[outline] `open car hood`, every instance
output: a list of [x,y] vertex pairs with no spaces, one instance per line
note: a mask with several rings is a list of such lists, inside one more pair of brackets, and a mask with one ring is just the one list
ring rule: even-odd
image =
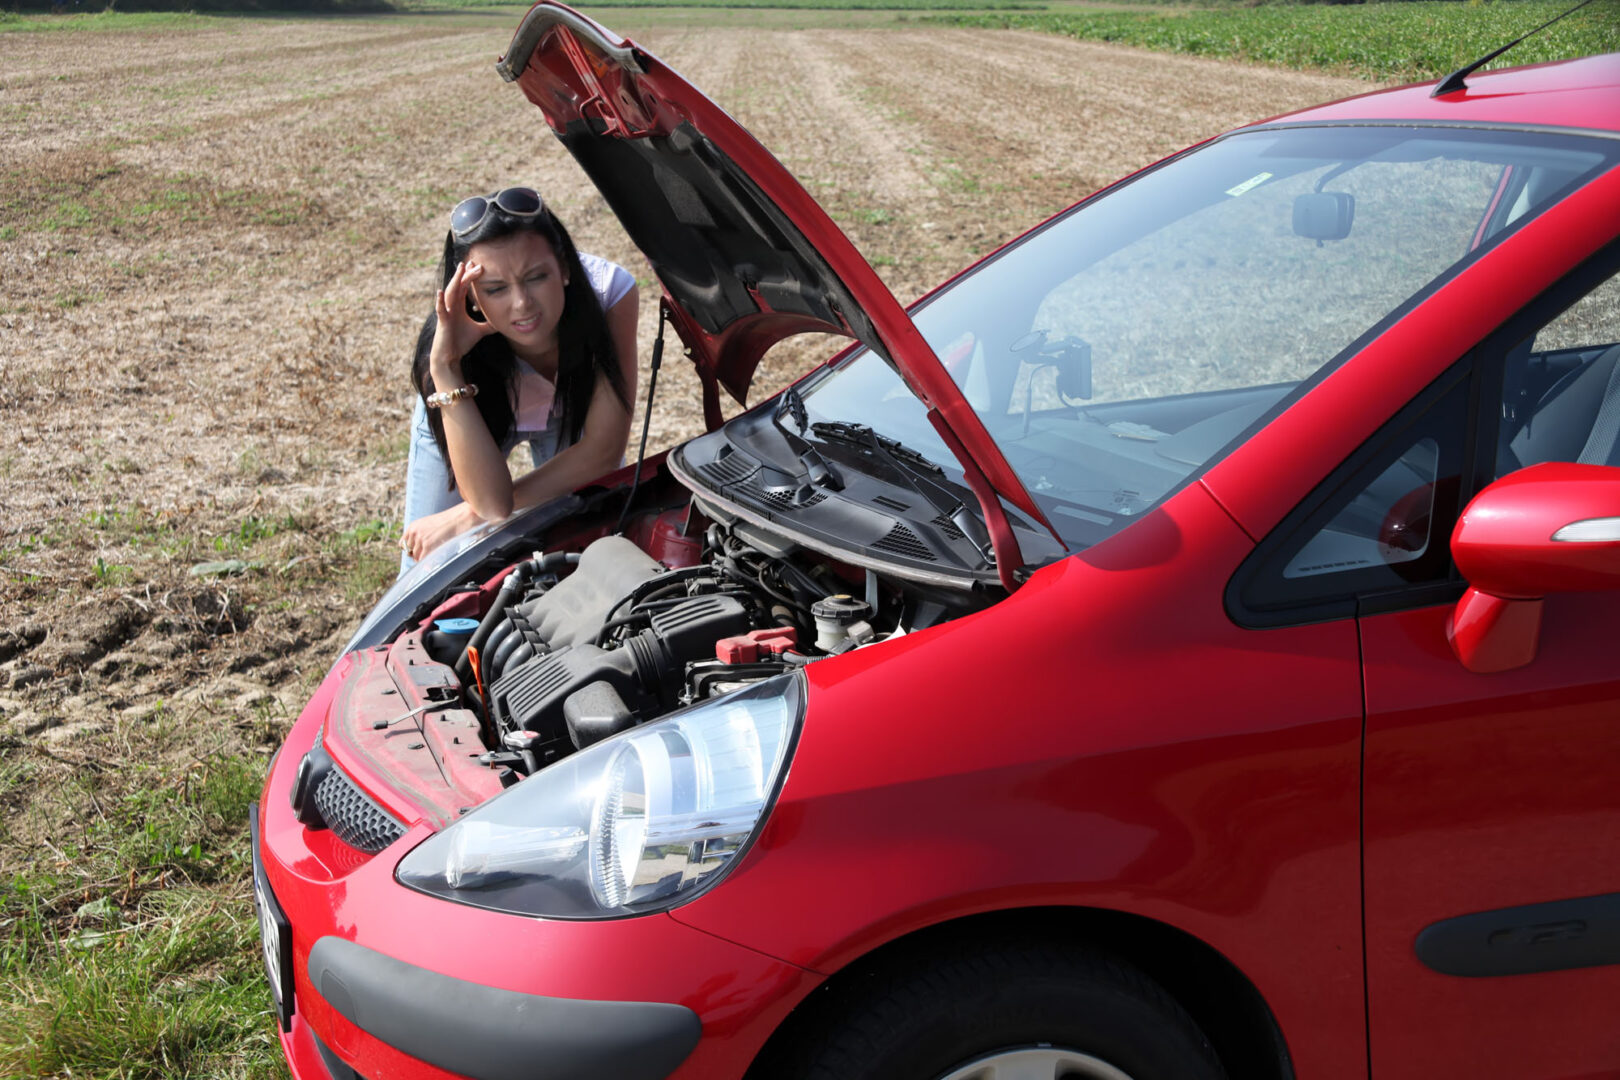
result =
[[724,111],[650,54],[566,6],[546,1],[529,10],[496,68],[505,79],[516,82],[590,177],[659,277],[676,330],[690,350],[703,385],[706,422],[712,430],[720,424],[719,386],[743,404],[760,357],[779,340],[807,331],[855,338],[895,366],[958,457],[989,518],[1002,517],[989,488],[1037,520],[1045,520],[962,394],[902,307],[844,234],[781,163]]

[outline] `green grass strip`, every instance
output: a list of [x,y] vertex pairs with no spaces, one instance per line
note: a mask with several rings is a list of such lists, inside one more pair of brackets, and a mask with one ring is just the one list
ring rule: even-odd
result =
[[[1435,79],[1490,52],[1573,5],[1565,0],[1501,0],[1493,3],[1428,1],[1345,5],[1272,5],[1250,8],[1046,12],[1038,14],[994,13],[927,16],[924,21],[959,26],[1034,30],[1159,50],[1271,64],[1292,68],[1346,71],[1369,79],[1415,81]],[[1620,50],[1620,0],[1600,0],[1511,50],[1495,66],[1556,60]]]
[[[175,732],[178,722],[159,718],[136,735],[149,761],[122,764],[140,778],[119,793],[90,774],[64,785],[64,799],[98,788],[97,813],[38,849],[13,847],[5,854],[34,851],[34,859],[10,864],[0,880],[0,1076],[8,1078],[92,1078],[96,1080],[274,1080],[285,1077],[258,946],[258,926],[250,901],[246,808],[259,791],[265,762],[261,758],[218,755],[199,762],[180,755],[164,764],[159,732]],[[29,763],[0,758],[0,786],[28,783]]]
[[190,29],[218,23],[218,18],[189,11],[123,12],[105,10],[92,13],[52,15],[0,12],[0,32],[115,31]]
[[[156,8],[168,6],[185,10],[113,10],[110,6],[98,11],[54,14],[35,12],[0,11],[0,32],[124,32],[188,30],[246,25],[245,20],[286,20],[340,16],[366,16],[393,12],[385,0],[290,0],[287,8],[273,7],[277,0],[132,0],[136,3]],[[520,0],[505,0],[510,4],[526,7]],[[292,9],[291,3],[302,4],[302,8]],[[102,3],[106,0],[86,0],[91,3]]]
[[125,1080],[177,1080],[203,1076],[227,1080],[264,1080],[285,1075],[274,1040],[267,985],[258,957],[257,925],[247,899],[179,888],[167,896],[164,906],[150,905],[144,922],[103,931],[82,931],[66,941],[54,941],[31,966],[0,971],[0,1073],[13,1077],[89,1077]]

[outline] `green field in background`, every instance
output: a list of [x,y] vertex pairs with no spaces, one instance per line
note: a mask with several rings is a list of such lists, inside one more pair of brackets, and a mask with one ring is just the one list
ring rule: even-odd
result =
[[[705,9],[730,24],[752,12],[823,12],[814,25],[837,25],[838,13],[849,12],[852,26],[881,26],[892,20],[859,19],[859,13],[894,13],[892,18],[967,27],[1031,30],[1160,50],[1307,69],[1346,71],[1377,80],[1423,80],[1435,78],[1498,48],[1569,7],[1567,0],[1390,0],[1361,4],[1327,4],[1282,0],[1206,0],[1190,5],[1177,0],[1127,0],[1092,4],[1084,0],[586,0],[578,5],[589,11],[637,10],[655,16],[692,12],[680,22],[701,25]],[[1620,0],[1598,1],[1512,50],[1500,63],[1523,64],[1620,50]],[[237,13],[103,11],[65,15],[0,13],[0,30],[182,30],[211,25],[216,17],[298,17],[298,13],[253,9]],[[388,5],[401,14],[422,15],[460,10],[527,7],[521,0],[394,0]],[[380,0],[328,0],[328,15],[374,16]],[[206,6],[231,0],[203,0]]]
[[11,31],[15,32],[172,29],[192,29],[208,25],[211,17],[187,11],[159,12],[119,12],[109,10],[100,12],[57,15],[27,15],[0,10],[0,33]]
[[[1280,65],[1293,68],[1349,71],[1367,78],[1420,81],[1437,78],[1495,50],[1572,6],[1563,0],[1498,0],[1495,4],[1429,1],[1340,5],[1274,4],[1256,7],[1178,8],[1150,11],[1088,10],[1078,6],[1036,13],[987,13],[928,16],[926,21],[959,26],[1033,30],[1159,50]],[[1620,50],[1620,0],[1600,0],[1511,50],[1499,63],[1517,65]]]
[[[245,0],[233,8],[233,0],[131,0],[145,7],[171,3],[185,10],[83,10],[62,14],[0,10],[0,31],[129,31],[163,29],[194,29],[217,24],[214,20],[248,18],[286,18],[450,14],[460,10],[507,8],[519,13],[531,6],[521,0],[300,0],[307,6],[296,11],[275,9],[276,0]],[[785,11],[850,12],[1040,12],[1052,10],[1052,4],[1039,0],[575,0],[574,6],[587,10],[614,9],[669,10],[673,9],[780,10]],[[309,6],[313,1],[322,4],[317,10]]]

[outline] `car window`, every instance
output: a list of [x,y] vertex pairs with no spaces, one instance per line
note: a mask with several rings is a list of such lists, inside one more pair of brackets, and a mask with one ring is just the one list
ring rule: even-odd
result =
[[[1490,201],[1500,165],[1457,156],[1415,161],[1320,162],[1289,175],[1275,175],[1244,190],[1254,177],[1228,188],[1222,199],[1091,264],[1047,293],[1033,321],[1053,338],[1082,338],[1098,360],[1106,358],[1086,399],[1096,402],[1214,391],[1301,380],[1465,253]],[[1008,411],[1058,408],[1078,395],[1058,392],[1058,365],[1025,359]],[[1341,238],[1311,238],[1295,229],[1296,207],[1308,215],[1311,201],[1343,195],[1350,219]],[[1257,157],[1257,177],[1279,167]]]
[[1552,460],[1620,466],[1620,273],[1614,274],[1506,353],[1504,367],[1501,420],[1498,433],[1496,475]]
[[[1393,420],[1353,464],[1342,467],[1264,542],[1232,583],[1228,602],[1240,623],[1261,625],[1350,614],[1370,596],[1385,604],[1419,602],[1454,580],[1448,538],[1464,500],[1491,478],[1546,460],[1585,461],[1620,465],[1620,254],[1613,247],[1517,315]],[[1480,454],[1468,450],[1469,393],[1474,380],[1491,387],[1501,371],[1500,418],[1493,441],[1491,416],[1480,416]],[[1613,403],[1605,421],[1604,403]]]
[[[1379,328],[1514,228],[1614,162],[1620,148],[1604,140],[1544,133],[1374,126],[1365,128],[1286,127],[1238,133],[1173,159],[1057,218],[932,296],[912,317],[1019,478],[1070,550],[1088,546],[1125,527],[1244,441]],[[921,404],[892,369],[872,353],[858,352],[805,385],[801,394],[812,420],[860,422],[944,465],[954,463]]]
[[1353,496],[1325,527],[1310,535],[1305,544],[1284,564],[1283,575],[1286,579],[1299,579],[1378,565],[1393,566],[1418,560],[1429,550],[1441,459],[1440,445],[1436,438],[1425,434]]
[[1590,347],[1596,345],[1620,342],[1620,272],[1611,276],[1540,330],[1535,336],[1535,347],[1541,350],[1553,350]]

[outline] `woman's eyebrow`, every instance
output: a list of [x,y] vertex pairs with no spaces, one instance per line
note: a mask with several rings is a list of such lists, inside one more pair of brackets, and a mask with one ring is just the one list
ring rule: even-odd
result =
[[[526,277],[540,270],[551,270],[550,266],[545,263],[537,263],[529,266],[518,273],[520,277]],[[480,280],[481,284],[487,285],[496,284],[506,284],[506,279],[491,275],[487,272]]]

